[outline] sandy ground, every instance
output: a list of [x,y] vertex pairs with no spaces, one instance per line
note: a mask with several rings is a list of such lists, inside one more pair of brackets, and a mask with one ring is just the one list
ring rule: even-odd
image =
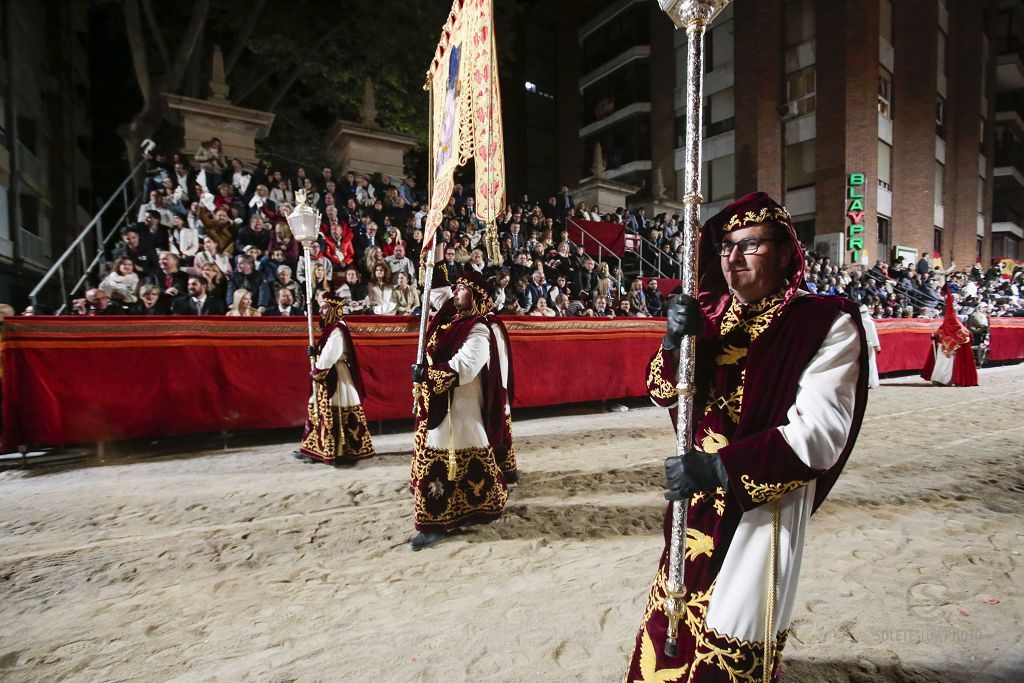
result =
[[[619,681],[659,554],[661,459],[674,448],[666,413],[645,407],[625,412],[520,420],[515,426],[523,476],[503,520],[418,553],[408,551],[412,506],[406,487],[410,434],[376,437],[380,457],[345,471],[301,463],[288,456],[290,444],[52,472],[0,473],[0,675],[4,680],[417,681]],[[1020,420],[1024,365],[983,371],[979,389],[939,389],[913,379],[894,379],[873,393],[858,447],[829,501],[811,522],[793,631],[785,655],[786,681],[1024,681],[1020,556],[1024,516],[1024,427]]]

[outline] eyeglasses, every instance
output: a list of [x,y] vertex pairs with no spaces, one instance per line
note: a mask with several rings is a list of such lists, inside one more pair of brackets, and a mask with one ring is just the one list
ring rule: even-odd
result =
[[727,241],[716,243],[715,247],[721,257],[727,257],[731,255],[734,248],[739,248],[741,253],[745,255],[750,255],[757,254],[762,243],[769,242],[780,242],[784,240],[773,238],[767,238],[752,237],[739,240],[735,242]]

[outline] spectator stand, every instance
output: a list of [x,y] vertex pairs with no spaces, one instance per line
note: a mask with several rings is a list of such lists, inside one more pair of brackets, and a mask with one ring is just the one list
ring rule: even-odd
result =
[[[645,267],[652,277],[663,278],[668,277],[662,267],[662,252],[651,242],[639,234],[627,232],[624,224],[605,222],[587,221],[569,217],[565,220],[570,239],[575,243],[583,245],[584,251],[601,262],[606,252],[618,261],[617,280],[618,291],[623,292],[623,276],[627,277],[631,280],[637,277],[644,278]],[[649,260],[644,256],[645,249],[650,254],[655,255],[655,261]],[[673,258],[673,272],[675,263]]]

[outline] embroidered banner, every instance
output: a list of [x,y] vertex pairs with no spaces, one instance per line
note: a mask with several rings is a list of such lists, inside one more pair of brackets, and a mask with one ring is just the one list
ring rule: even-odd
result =
[[433,93],[430,117],[433,145],[432,153],[434,177],[429,210],[425,224],[423,246],[425,251],[438,227],[454,190],[454,170],[474,158],[476,213],[487,224],[493,223],[505,205],[503,130],[495,43],[492,0],[455,0],[428,71],[426,85]]

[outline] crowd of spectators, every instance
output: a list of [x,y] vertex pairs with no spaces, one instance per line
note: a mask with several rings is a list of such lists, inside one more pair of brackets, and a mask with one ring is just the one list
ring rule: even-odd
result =
[[[304,315],[308,305],[316,312],[318,294],[332,291],[344,299],[350,314],[417,315],[420,297],[418,274],[426,209],[424,193],[412,177],[336,173],[334,169],[278,168],[265,161],[253,167],[225,156],[216,137],[202,145],[192,156],[154,154],[150,160],[136,223],[125,228],[109,256],[109,273],[71,307],[74,314],[193,315]],[[648,218],[644,209],[607,211],[575,202],[565,186],[542,202],[523,197],[510,203],[497,220],[499,259],[493,257],[472,195],[457,183],[438,231],[437,257],[453,279],[465,269],[475,269],[496,283],[495,311],[500,314],[545,316],[640,317],[663,315],[666,302],[656,280],[629,280],[620,272],[617,258],[598,262],[570,237],[570,220],[618,223],[629,233],[642,237],[639,257],[668,277],[679,275],[682,247],[680,217],[663,214]],[[1008,280],[995,267],[983,271],[979,265],[966,272],[933,267],[927,259],[914,263],[878,261],[871,269],[848,268],[806,251],[806,288],[811,292],[848,297],[866,306],[875,318],[938,317],[944,304],[943,287],[950,286],[960,315],[1024,315],[1020,295],[1024,280],[1020,269]],[[300,186],[322,215],[321,235],[312,248],[310,273],[286,221]],[[312,282],[313,300],[307,302],[306,279]]]

